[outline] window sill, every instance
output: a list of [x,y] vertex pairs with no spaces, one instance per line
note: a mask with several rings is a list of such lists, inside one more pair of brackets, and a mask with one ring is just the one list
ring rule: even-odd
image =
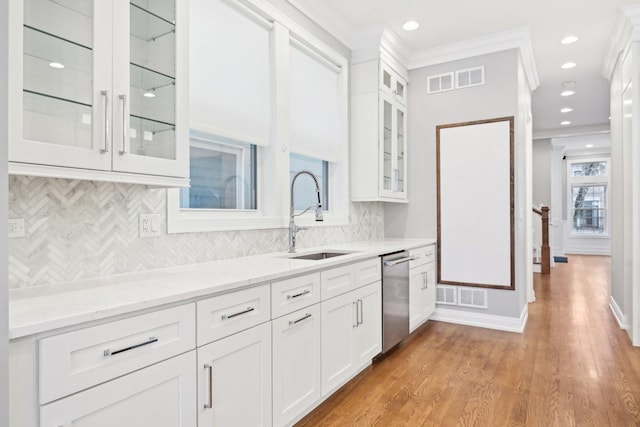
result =
[[608,233],[606,234],[584,234],[570,233],[568,237],[574,239],[609,239],[610,237]]

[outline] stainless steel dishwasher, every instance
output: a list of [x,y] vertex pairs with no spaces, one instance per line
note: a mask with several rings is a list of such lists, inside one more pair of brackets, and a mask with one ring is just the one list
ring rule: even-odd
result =
[[413,259],[407,251],[403,251],[382,256],[382,302],[383,328],[382,353],[386,352],[397,344],[409,334],[409,262]]

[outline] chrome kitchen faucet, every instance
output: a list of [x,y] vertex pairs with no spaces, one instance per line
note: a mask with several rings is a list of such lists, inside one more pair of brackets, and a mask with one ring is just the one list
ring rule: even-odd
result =
[[309,175],[315,183],[318,203],[315,205],[316,213],[316,221],[323,221],[322,206],[320,196],[320,188],[317,177],[311,171],[303,170],[295,174],[291,182],[290,199],[290,213],[289,236],[289,253],[296,253],[296,233],[301,230],[306,230],[306,227],[300,227],[295,224],[295,216],[301,216],[309,210],[314,207],[313,205],[308,207],[300,213],[296,214],[294,212],[294,187],[296,180],[300,175],[305,174]]

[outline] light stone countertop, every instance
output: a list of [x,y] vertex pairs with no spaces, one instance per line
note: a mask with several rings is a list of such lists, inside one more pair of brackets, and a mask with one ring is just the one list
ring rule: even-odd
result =
[[9,291],[9,338],[14,339],[137,311],[197,299],[270,282],[284,278],[320,270],[405,249],[410,249],[436,243],[436,239],[385,239],[327,246],[300,250],[297,255],[321,251],[335,250],[353,253],[324,260],[301,260],[289,259],[290,254],[283,252],[223,260],[119,275],[54,285],[23,289],[13,289]]

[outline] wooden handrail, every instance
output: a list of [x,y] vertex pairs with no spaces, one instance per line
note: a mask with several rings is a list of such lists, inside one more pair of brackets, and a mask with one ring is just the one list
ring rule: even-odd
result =
[[536,208],[537,207],[533,207],[532,209],[534,213],[535,213],[541,216],[543,215],[543,212],[541,210]]
[[541,210],[542,220],[542,235],[541,258],[541,274],[550,274],[551,258],[550,248],[549,243],[549,207],[543,205],[540,210]]

